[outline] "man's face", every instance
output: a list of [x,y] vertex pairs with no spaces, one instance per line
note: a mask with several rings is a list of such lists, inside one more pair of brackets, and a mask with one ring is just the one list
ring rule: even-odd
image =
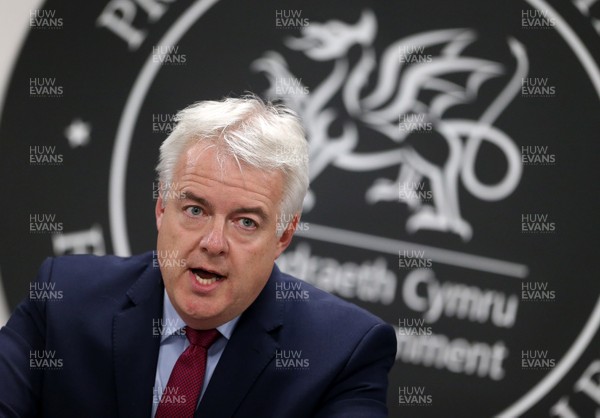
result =
[[278,171],[263,171],[244,164],[240,167],[231,156],[217,161],[215,149],[198,144],[191,147],[180,159],[175,169],[172,187],[163,207],[161,198],[156,203],[156,217],[158,232],[157,248],[160,268],[167,293],[173,305],[186,324],[197,329],[214,328],[240,315],[256,298],[267,282],[275,260],[290,243],[297,218],[281,237],[277,237],[276,230],[283,188],[283,175]]

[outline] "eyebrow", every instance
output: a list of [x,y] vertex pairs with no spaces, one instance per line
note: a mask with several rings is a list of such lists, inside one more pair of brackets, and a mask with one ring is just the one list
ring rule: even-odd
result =
[[212,204],[205,199],[201,197],[196,195],[192,192],[188,191],[183,191],[180,195],[179,200],[191,200],[201,205],[210,209],[214,209],[213,208]]
[[[204,198],[196,195],[192,192],[188,191],[184,191],[181,196],[179,200],[191,200],[209,209],[210,210],[214,210],[214,206],[210,202]],[[269,217],[265,211],[259,206],[253,207],[240,207],[236,209],[231,213],[236,214],[243,214],[245,213],[254,214],[265,220],[269,219]]]

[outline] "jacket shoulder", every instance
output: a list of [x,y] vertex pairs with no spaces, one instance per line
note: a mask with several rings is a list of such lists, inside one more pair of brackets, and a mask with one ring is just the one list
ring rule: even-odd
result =
[[84,300],[89,297],[98,300],[103,298],[116,299],[121,299],[143,274],[154,269],[160,278],[159,267],[154,267],[152,253],[150,252],[130,257],[120,257],[112,255],[101,256],[89,255],[69,255],[46,259],[40,268],[37,278],[37,282],[49,282],[46,288],[50,287],[54,290],[61,291],[65,299],[75,298],[79,300]]

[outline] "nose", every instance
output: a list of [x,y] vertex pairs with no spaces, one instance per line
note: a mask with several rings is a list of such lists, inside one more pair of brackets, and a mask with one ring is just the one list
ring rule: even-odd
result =
[[216,217],[211,217],[202,232],[199,244],[201,251],[210,255],[224,255],[228,250],[227,240],[225,236],[225,221],[214,218]]

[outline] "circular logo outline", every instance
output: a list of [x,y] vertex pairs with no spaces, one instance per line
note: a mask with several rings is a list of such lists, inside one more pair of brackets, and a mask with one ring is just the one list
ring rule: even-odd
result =
[[[146,61],[135,82],[127,101],[119,123],[111,160],[109,187],[109,220],[113,250],[116,255],[125,256],[131,255],[127,229],[125,202],[125,191],[126,169],[133,129],[143,102],[152,83],[161,67],[159,63],[153,62],[151,55]],[[600,326],[600,296],[587,321],[578,336],[554,368],[532,388],[511,405],[497,415],[503,417],[509,417],[521,415],[547,394],[564,376],[581,356]],[[600,71],[584,44],[564,19],[544,0],[524,0],[538,10],[546,10],[557,22],[555,28],[577,57],[586,72],[600,100]],[[200,0],[184,12],[161,39],[160,44],[175,44],[207,10],[216,4],[219,0]]]

